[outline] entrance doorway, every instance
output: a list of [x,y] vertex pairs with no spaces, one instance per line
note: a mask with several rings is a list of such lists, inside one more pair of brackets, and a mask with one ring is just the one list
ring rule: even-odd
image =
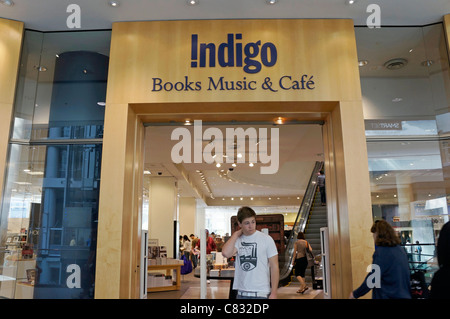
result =
[[[322,121],[299,122],[277,117],[271,122],[208,122],[197,119],[193,121],[187,120],[181,125],[177,123],[145,123],[145,142],[143,194],[143,228],[149,230],[150,237],[157,241],[165,257],[181,259],[178,238],[184,237],[188,239],[187,245],[191,244],[189,236],[193,234],[199,237],[201,230],[207,228],[217,244],[217,253],[221,253],[221,246],[233,232],[232,218],[240,206],[251,206],[261,217],[261,227],[273,238],[278,250],[281,276],[285,286],[293,279],[293,286],[297,283],[291,269],[292,248],[299,230],[305,231],[305,225],[300,225],[300,205],[310,205],[304,198],[307,188],[314,184],[317,172],[313,173],[317,164],[324,162],[322,130]],[[320,226],[327,226],[326,208],[317,208],[311,226],[307,228],[306,237],[313,247],[313,251],[320,262]],[[307,276],[312,289],[314,275],[310,269]],[[263,222],[264,218],[273,218],[278,221],[269,225]],[[155,293],[150,293],[147,298],[152,298]],[[154,263],[161,261],[155,257]],[[321,271],[320,263],[317,268]]]
[[[96,274],[96,299],[114,295],[120,298],[139,298],[140,239],[142,227],[142,221],[140,211],[142,207],[143,167],[145,131],[144,123],[184,123],[188,120],[202,119],[204,123],[219,122],[270,122],[279,117],[292,121],[323,121],[324,168],[327,173],[327,209],[329,229],[330,273],[332,298],[343,298],[351,291],[353,283],[359,282],[364,278],[366,265],[370,263],[373,242],[370,235],[365,231],[372,222],[371,217],[369,181],[365,177],[368,170],[367,161],[361,159],[367,158],[364,130],[362,112],[359,101],[350,102],[232,102],[121,104],[112,104],[108,106],[110,116],[105,124],[105,131],[111,132],[103,140],[102,185],[100,191],[100,207],[98,245],[98,266]],[[349,195],[358,193],[358,199]],[[109,276],[105,276],[106,269],[108,265]],[[111,276],[118,279],[112,282]]]

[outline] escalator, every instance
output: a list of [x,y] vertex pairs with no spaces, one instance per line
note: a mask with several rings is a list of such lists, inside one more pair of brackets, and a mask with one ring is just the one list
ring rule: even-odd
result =
[[[279,256],[280,280],[280,286],[285,286],[289,284],[294,276],[292,263],[294,256],[294,244],[297,240],[297,236],[299,232],[303,232],[307,241],[309,242],[313,250],[315,256],[321,253],[320,228],[327,226],[327,215],[326,206],[321,206],[320,195],[317,185],[317,178],[321,169],[323,169],[323,162],[316,162],[308,183],[300,208],[293,226],[288,238],[286,245],[285,253]],[[308,269],[306,274],[308,282],[311,275],[310,269]]]

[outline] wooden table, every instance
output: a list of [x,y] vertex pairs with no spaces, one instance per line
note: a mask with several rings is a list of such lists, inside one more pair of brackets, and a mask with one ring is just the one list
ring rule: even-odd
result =
[[176,270],[176,282],[170,286],[153,287],[149,287],[147,288],[147,292],[157,292],[161,291],[180,290],[181,282],[181,268],[182,264],[170,264],[166,265],[148,265],[148,272],[150,271],[161,270],[165,270],[166,272],[166,276],[173,275],[172,271]]

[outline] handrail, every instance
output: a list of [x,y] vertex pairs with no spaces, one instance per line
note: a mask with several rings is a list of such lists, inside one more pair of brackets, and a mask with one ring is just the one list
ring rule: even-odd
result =
[[298,232],[304,232],[309,215],[312,204],[313,203],[317,187],[317,180],[318,174],[323,167],[324,162],[316,162],[313,170],[310,177],[307,188],[294,223],[292,230],[287,243],[285,252],[282,261],[284,261],[284,264],[280,265],[280,281],[286,278],[291,272],[293,267],[292,262],[294,250],[294,245],[297,239]]

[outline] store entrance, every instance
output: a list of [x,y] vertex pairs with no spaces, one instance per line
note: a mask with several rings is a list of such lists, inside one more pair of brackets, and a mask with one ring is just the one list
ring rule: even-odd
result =
[[[110,114],[104,128],[111,134],[105,136],[103,144],[103,155],[105,159],[115,159],[102,162],[102,185],[100,191],[100,214],[97,256],[98,266],[96,273],[96,298],[112,295],[109,277],[105,277],[106,265],[117,265],[115,276],[120,279],[114,291],[121,298],[139,298],[141,254],[142,216],[142,191],[144,182],[145,124],[167,123],[180,125],[187,128],[186,122],[201,119],[203,124],[207,125],[225,123],[250,123],[261,122],[270,123],[279,118],[292,122],[302,123],[316,121],[322,122],[323,151],[324,167],[327,174],[327,212],[329,252],[331,298],[343,298],[346,293],[351,290],[352,282],[365,274],[359,271],[359,264],[365,264],[371,258],[367,248],[372,243],[370,238],[358,234],[358,246],[350,245],[349,237],[353,231],[359,233],[371,222],[370,205],[370,191],[362,192],[361,188],[368,189],[370,185],[360,178],[368,170],[366,161],[360,159],[366,157],[364,130],[363,123],[358,121],[361,111],[359,103],[347,102],[205,102],[201,103],[188,102],[184,103],[150,103],[109,105]],[[155,216],[170,216],[173,223],[174,210]],[[361,207],[368,206],[367,214],[361,214]],[[102,219],[102,211],[107,212],[108,220]],[[360,191],[357,199],[349,195]],[[347,263],[356,253],[359,257]],[[174,225],[168,233],[173,236]],[[212,156],[212,148],[207,151]],[[199,154],[192,151],[191,155]],[[160,144],[156,148],[165,146]]]
[[[322,129],[323,121],[299,121],[279,116],[262,121],[206,121],[204,117],[186,118],[183,122],[145,123],[145,140],[143,194],[143,229],[148,230],[152,245],[150,265],[173,263],[172,259],[180,260],[184,254],[191,261],[195,273],[199,275],[200,269],[196,256],[192,254],[192,234],[198,238],[203,229],[208,229],[217,244],[217,261],[214,257],[214,274],[226,268],[223,273],[234,269],[232,262],[223,261],[221,257],[221,247],[235,229],[232,220],[240,206],[250,206],[257,212],[261,230],[265,229],[274,240],[279,253],[280,277],[285,287],[293,280],[291,291],[298,281],[292,272],[291,266],[293,245],[299,231],[305,231],[305,225],[300,225],[299,211],[302,204],[308,205],[305,195],[313,177],[314,183],[317,176],[317,163],[324,163],[324,155]],[[315,214],[315,222],[307,230],[306,236],[320,262],[320,226],[327,226],[326,207],[321,207],[319,201]],[[158,298],[157,292],[169,289],[180,290],[180,285],[168,285],[157,288],[155,280],[149,280],[148,298]],[[314,273],[308,269],[308,283],[313,289]],[[172,296],[179,296],[188,289],[181,286],[181,292],[174,292]],[[310,294],[321,293],[311,289]],[[189,295],[190,298],[200,298],[195,296]]]

